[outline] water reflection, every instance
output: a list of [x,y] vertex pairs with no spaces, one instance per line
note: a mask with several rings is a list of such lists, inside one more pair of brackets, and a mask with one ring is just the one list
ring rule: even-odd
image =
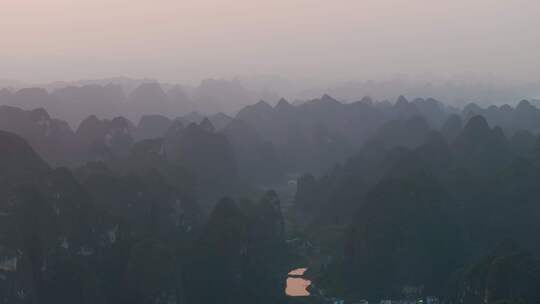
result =
[[286,295],[293,297],[309,296],[310,294],[307,288],[311,285],[311,281],[307,279],[300,277],[306,272],[307,268],[299,268],[293,270],[289,272],[288,276],[286,283],[286,289],[285,291]]
[[300,268],[292,270],[288,273],[288,276],[303,276],[304,274],[307,270],[307,268]]

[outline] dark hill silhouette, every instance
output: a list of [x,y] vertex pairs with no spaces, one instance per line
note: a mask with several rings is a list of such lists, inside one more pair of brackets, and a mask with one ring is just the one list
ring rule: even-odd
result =
[[172,121],[165,116],[159,115],[143,115],[140,120],[134,132],[134,136],[136,140],[142,140],[146,139],[159,138],[163,137],[167,129],[171,127]]
[[283,171],[283,166],[278,156],[272,143],[267,141],[264,141],[254,128],[248,124],[238,119],[235,119],[227,125],[223,131],[233,147],[236,158],[238,164],[239,176],[246,181],[253,182],[267,183],[277,180],[282,177]]
[[143,83],[134,90],[128,97],[128,101],[130,112],[130,117],[135,120],[139,120],[142,113],[147,114],[153,114],[170,115],[172,108],[172,104],[168,97],[162,88],[159,83]]
[[[540,206],[536,204],[539,170],[533,135],[528,131],[516,132],[512,139],[508,140],[500,127],[491,128],[483,116],[473,116],[460,131],[459,120],[453,117],[454,122],[445,123],[442,128],[447,134],[456,133],[454,141],[446,141],[453,136],[413,128],[410,133],[426,135],[414,148],[403,148],[408,142],[401,142],[392,149],[392,142],[383,143],[390,136],[380,135],[367,142],[361,150],[344,165],[319,178],[307,175],[299,179],[295,205],[295,214],[305,231],[326,250],[333,251],[337,260],[328,266],[317,282],[326,289],[348,298],[370,298],[401,297],[402,288],[422,286],[424,294],[439,294],[451,298],[467,298],[466,303],[474,303],[482,297],[493,295],[492,301],[522,297],[533,299],[537,296],[532,286],[538,286],[536,259],[522,253],[501,256],[501,264],[484,273],[492,272],[491,279],[470,273],[464,278],[460,268],[485,253],[502,239],[514,239],[528,251],[538,253],[538,243],[528,236],[528,231],[538,229],[537,216]],[[505,274],[521,278],[522,284],[503,283]],[[335,233],[344,237],[342,243],[337,236],[329,237]]]
[[[285,303],[284,284],[288,271],[304,264],[315,296],[298,301],[325,301],[325,294],[352,302],[390,298],[415,300],[430,295],[438,296],[442,302],[489,303],[524,300],[533,303],[538,300],[538,256],[540,246],[533,232],[540,231],[540,142],[537,132],[537,108],[523,100],[516,107],[468,105],[464,110],[450,108],[433,99],[399,97],[395,103],[364,99],[347,103],[327,95],[300,103],[280,99],[276,104],[262,101],[241,109],[234,118],[218,111],[193,112],[200,106],[217,109],[238,96],[238,106],[254,95],[236,82],[208,81],[198,88],[176,87],[154,83],[134,86],[126,98],[119,88],[95,86],[73,87],[49,92],[39,89],[0,92],[1,100],[35,106],[44,102],[75,118],[112,99],[111,110],[118,105],[121,116],[108,113],[86,116],[76,131],[43,108],[24,110],[10,105],[0,107],[0,303],[216,303]],[[519,244],[504,252],[496,245],[507,238]],[[88,108],[70,113],[77,104],[88,104]],[[141,118],[136,126],[128,120],[131,115]],[[179,114],[183,106],[194,108]],[[274,184],[277,191],[267,189]]]
[[192,123],[185,127],[179,122],[175,122],[167,132],[164,141],[165,152],[169,162],[183,166],[192,172],[197,175],[199,192],[202,195],[207,196],[211,193],[222,193],[233,188],[238,179],[237,163],[232,146],[226,136],[215,132],[211,123],[206,119],[200,124]]
[[5,106],[0,106],[0,129],[15,133],[25,138],[36,151],[49,162],[59,165],[71,163],[76,160],[76,155],[79,144],[75,134],[66,122],[56,119],[51,118],[47,112],[41,108],[29,111],[25,111],[18,108]]
[[111,120],[100,120],[94,116],[90,116],[82,122],[76,132],[82,146],[82,158],[86,160],[105,160],[117,157],[126,156],[133,143],[132,133],[134,128],[131,122],[122,117],[117,117]]

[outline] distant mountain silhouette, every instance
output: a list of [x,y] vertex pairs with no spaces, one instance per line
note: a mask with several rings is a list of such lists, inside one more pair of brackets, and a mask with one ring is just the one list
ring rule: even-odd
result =
[[172,124],[171,120],[165,116],[159,115],[143,115],[140,120],[134,132],[134,137],[138,140],[150,139],[155,138],[159,138],[163,137],[167,129],[169,129]]
[[79,126],[76,133],[81,142],[83,154],[83,158],[87,160],[106,160],[115,157],[121,157],[127,155],[133,143],[133,139],[132,135],[134,128],[131,122],[122,117],[116,117],[111,120],[100,120],[94,116],[88,116]]
[[36,151],[49,162],[60,165],[64,165],[74,162],[77,158],[79,144],[76,135],[66,122],[56,119],[51,118],[47,112],[41,108],[29,111],[25,111],[18,108],[5,106],[0,106],[0,129],[15,133],[25,138]]
[[[432,99],[399,97],[395,102],[379,101],[369,97],[347,102],[327,94],[315,99],[291,102],[285,99],[259,100],[258,94],[244,88],[241,81],[206,80],[198,87],[176,86],[148,81],[130,82],[130,89],[113,85],[89,84],[46,90],[37,88],[0,90],[0,119],[0,303],[143,303],[287,303],[395,299],[441,303],[536,303],[539,299],[539,244],[534,232],[540,231],[540,160],[539,111],[531,101],[521,101],[516,107],[468,105],[459,110]],[[288,298],[283,292],[289,270],[300,267],[309,268],[304,275],[312,281],[310,298]],[[238,114],[228,111],[237,106]]]

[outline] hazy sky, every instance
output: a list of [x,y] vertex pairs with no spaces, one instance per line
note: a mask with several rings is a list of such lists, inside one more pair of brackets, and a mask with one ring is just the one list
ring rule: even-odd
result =
[[278,74],[294,78],[307,78],[335,80],[375,78],[405,73],[416,74],[455,74],[470,72],[516,80],[540,81],[540,0],[234,0],[0,0],[0,77],[32,81],[68,80],[117,76],[152,77],[167,81],[196,81],[206,77],[229,77],[238,75]]

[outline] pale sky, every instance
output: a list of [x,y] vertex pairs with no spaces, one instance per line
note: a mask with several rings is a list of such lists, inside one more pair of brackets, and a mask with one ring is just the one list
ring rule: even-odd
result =
[[72,80],[119,76],[148,77],[177,82],[196,81],[208,77],[231,77],[237,75],[277,74],[294,78],[312,78],[324,80],[371,79],[397,74],[455,74],[470,72],[522,81],[540,81],[540,0],[250,0],[0,0],[0,79],[16,79],[30,81]]

